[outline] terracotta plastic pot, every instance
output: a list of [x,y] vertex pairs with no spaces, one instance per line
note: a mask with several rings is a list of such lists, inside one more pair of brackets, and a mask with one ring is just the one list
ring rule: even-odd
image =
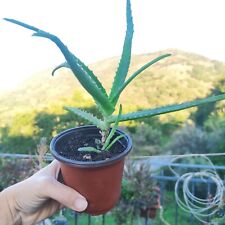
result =
[[65,184],[75,189],[81,194],[86,197],[88,202],[88,206],[86,212],[92,215],[98,215],[103,214],[107,212],[114,207],[118,200],[120,196],[121,186],[124,164],[125,157],[130,151],[132,147],[132,142],[130,137],[126,134],[120,130],[116,130],[116,135],[126,135],[119,140],[119,146],[125,150],[118,155],[112,158],[106,160],[89,162],[91,161],[79,161],[68,159],[62,156],[58,153],[59,151],[60,143],[79,133],[79,135],[87,135],[94,138],[94,137],[99,136],[99,129],[94,126],[84,126],[67,130],[61,133],[52,139],[50,146],[51,152],[56,159],[61,162],[61,170],[63,178]]

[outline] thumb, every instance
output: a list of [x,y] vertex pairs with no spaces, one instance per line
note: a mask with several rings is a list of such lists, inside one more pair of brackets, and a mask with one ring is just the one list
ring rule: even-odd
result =
[[88,204],[86,200],[83,196],[73,189],[61,183],[56,180],[52,179],[53,180],[49,180],[49,184],[47,186],[46,184],[45,194],[47,190],[47,192],[49,197],[57,201],[67,207],[79,212],[84,211],[87,207]]

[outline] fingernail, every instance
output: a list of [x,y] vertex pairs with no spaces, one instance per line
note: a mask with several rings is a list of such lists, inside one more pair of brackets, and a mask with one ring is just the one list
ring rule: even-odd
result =
[[88,204],[86,200],[83,198],[77,198],[75,201],[75,210],[80,212],[85,210],[86,209]]

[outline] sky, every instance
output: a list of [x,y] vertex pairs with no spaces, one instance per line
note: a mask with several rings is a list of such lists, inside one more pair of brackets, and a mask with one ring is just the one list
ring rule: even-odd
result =
[[[30,76],[46,69],[52,68],[63,62],[64,58],[53,43],[46,39],[31,36],[32,32],[21,27],[14,25],[2,20],[4,17],[16,19],[27,23],[49,32],[57,35],[69,48],[74,54],[87,64],[92,63],[107,58],[121,55],[126,26],[125,15],[126,0],[31,0],[1,0],[0,15],[0,92],[4,90],[11,90]],[[225,7],[225,0],[131,0],[133,13],[134,27],[134,33],[132,53],[137,54],[148,53],[167,49],[174,48],[203,55],[209,58],[225,62],[225,31],[224,27],[225,15],[224,11]]]

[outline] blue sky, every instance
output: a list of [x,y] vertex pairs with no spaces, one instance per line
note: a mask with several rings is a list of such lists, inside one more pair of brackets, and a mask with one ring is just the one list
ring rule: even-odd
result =
[[[123,43],[125,27],[125,0],[66,0],[62,1],[56,0],[22,0],[18,1],[14,0],[1,0],[0,17],[5,17],[14,18],[31,24],[40,28],[58,35],[68,46],[75,54],[85,62],[90,63],[106,58],[120,55]],[[133,44],[133,54],[147,53],[171,48],[175,48],[200,54],[210,58],[219,60],[225,62],[225,34],[224,27],[225,15],[224,11],[225,5],[225,0],[131,0],[132,5],[135,29]],[[47,68],[50,68],[64,61],[60,53],[54,45],[47,40],[38,38],[31,37],[32,32],[0,20],[0,57],[1,61],[0,76],[0,90],[12,88],[31,75]]]

